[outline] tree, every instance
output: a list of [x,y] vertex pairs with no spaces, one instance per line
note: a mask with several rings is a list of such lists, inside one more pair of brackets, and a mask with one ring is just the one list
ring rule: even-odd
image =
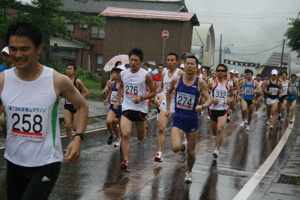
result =
[[[2,4],[19,11],[20,13],[19,15],[8,22],[0,25],[6,27],[13,22],[17,20],[24,21],[28,21],[32,23],[40,29],[43,35],[43,42],[44,46],[42,54],[42,64],[48,63],[49,55],[50,37],[55,35],[59,35],[63,37],[67,37],[72,39],[71,31],[67,28],[67,24],[66,20],[70,20],[77,23],[92,25],[96,25],[104,28],[104,18],[96,16],[85,16],[80,14],[80,13],[61,10],[59,6],[63,6],[62,2],[55,0],[32,0],[32,4],[23,4],[14,0],[0,0],[2,2],[6,4]],[[4,40],[3,32],[0,36]],[[87,0],[79,0],[84,2]]]
[[292,26],[288,28],[285,34],[288,40],[287,46],[291,48],[293,52],[294,51],[297,51],[298,53],[298,57],[300,57],[300,20],[299,18],[293,19],[295,18],[290,18],[291,22],[287,24],[291,25]]

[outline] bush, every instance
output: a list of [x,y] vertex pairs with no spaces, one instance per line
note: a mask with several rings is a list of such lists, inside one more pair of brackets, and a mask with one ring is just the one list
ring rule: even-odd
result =
[[52,60],[47,64],[45,65],[48,67],[52,68],[58,72],[62,74],[65,74],[66,76],[66,71],[64,67],[64,65],[61,60],[54,59]]

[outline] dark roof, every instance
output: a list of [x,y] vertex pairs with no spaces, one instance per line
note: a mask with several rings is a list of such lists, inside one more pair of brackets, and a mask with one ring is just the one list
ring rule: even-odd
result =
[[71,0],[61,0],[62,3],[64,3],[64,6],[60,7],[64,10],[71,11],[76,11],[82,13],[91,13],[89,14],[95,13],[95,15],[97,15],[102,12],[108,7],[126,8],[133,9],[155,10],[160,11],[186,12],[188,12],[188,11],[185,5],[184,0],[172,1],[159,1],[137,0],[104,0],[98,1],[90,0],[86,3],[82,3],[77,1]]
[[[266,66],[270,66],[279,67],[281,63],[281,57],[282,53],[277,52],[273,52],[272,54],[264,65]],[[283,56],[283,66],[286,66],[288,64],[289,54],[290,53],[284,53]]]

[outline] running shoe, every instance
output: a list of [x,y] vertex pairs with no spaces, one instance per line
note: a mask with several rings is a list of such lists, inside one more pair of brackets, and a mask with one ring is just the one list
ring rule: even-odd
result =
[[245,121],[245,124],[248,124],[247,118]]
[[242,127],[244,127],[245,123],[244,119],[240,125]]
[[284,121],[282,118],[280,121],[281,125]]
[[210,116],[209,117],[208,115],[207,120],[210,120]]
[[266,125],[270,125],[271,124],[271,120],[268,120],[266,123]]
[[110,145],[112,144],[115,138],[115,136],[114,135],[110,135],[108,139],[107,144]]
[[123,170],[125,172],[130,172],[130,168],[129,163],[126,162],[128,161],[123,161],[125,162],[121,162],[120,166],[121,170]]
[[148,125],[146,125],[146,136],[148,133]]
[[294,121],[290,120],[290,124],[294,123],[292,122]]
[[216,160],[218,158],[218,154],[219,154],[216,150],[213,154],[213,156]]
[[183,145],[187,146],[187,142],[186,133],[184,133],[184,138]]
[[231,116],[229,114],[227,117],[227,121],[230,122],[231,120]]
[[182,163],[184,163],[186,159],[186,150],[187,148],[185,144],[184,147],[185,145],[185,150],[183,151],[179,151],[179,161]]
[[278,119],[279,122],[281,119],[281,115],[282,114],[278,115],[277,119]]
[[115,143],[114,144],[115,149],[116,148],[120,146],[121,144],[121,139],[117,139]]
[[191,171],[186,171],[185,183],[192,183],[192,178]]
[[274,127],[272,126],[270,126],[270,131],[273,131],[274,129]]
[[247,125],[246,130],[246,131],[250,131],[250,125]]
[[157,154],[154,160],[156,161],[154,162],[163,162],[163,158],[161,154],[157,153]]

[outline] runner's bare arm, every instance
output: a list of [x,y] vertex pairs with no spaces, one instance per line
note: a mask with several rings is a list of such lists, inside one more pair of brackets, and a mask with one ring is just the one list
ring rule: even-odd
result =
[[121,98],[122,98],[124,91],[124,84],[122,80],[120,80],[120,84],[119,88],[117,92],[117,101],[114,105],[114,109],[117,110],[119,106]]
[[[206,108],[208,108],[211,104],[211,99],[209,94],[208,91],[206,84],[204,81],[199,79],[198,85],[198,89],[200,87],[202,91],[203,96],[206,100],[206,102],[202,105]],[[202,107],[201,109],[203,109]]]
[[173,90],[175,90],[175,86],[178,84],[179,78],[179,77],[176,77],[172,79],[171,83],[166,95],[166,100],[167,104],[165,116],[166,115],[169,119],[171,116],[170,106],[171,102]]
[[262,89],[262,91],[267,94],[272,94],[271,90],[270,92],[266,90],[267,86],[269,85],[269,81],[267,81],[263,84]]
[[[73,85],[73,84],[70,79],[66,76],[59,73],[55,71],[53,71],[53,76],[54,86],[55,92],[57,97],[61,95],[63,97],[68,99],[77,109],[78,120],[77,125],[77,133],[85,133],[88,117],[88,104],[80,93]],[[67,150],[65,154],[65,162],[73,164],[74,163],[78,160],[80,156],[81,147],[83,140],[79,137],[75,137],[73,141],[68,145]]]
[[76,85],[77,83],[78,88],[82,90],[83,94],[82,96],[85,98],[89,95],[89,93],[87,89],[84,85],[81,80],[77,79],[76,83],[77,81]]
[[261,87],[260,89],[259,84],[256,80],[254,83],[255,83],[255,88],[257,89],[257,93],[261,93]]
[[280,81],[279,80],[278,84],[279,98],[283,97],[282,96],[282,85]]
[[[112,90],[110,90],[105,101],[104,102],[104,106],[107,106],[111,96]],[[114,83],[112,80],[110,83],[111,86],[110,87],[112,88]]]
[[148,74],[147,72],[145,80],[147,85],[148,85],[148,86],[150,90],[150,92],[142,98],[146,99],[150,99],[154,97],[156,95],[156,91],[154,82],[149,72]]
[[161,76],[161,83],[160,87],[156,90],[157,95],[158,94],[163,91],[164,91],[163,79],[164,79],[165,72],[163,72]]
[[106,85],[104,89],[103,90],[102,94],[106,94],[110,89],[110,84],[111,80],[109,79],[106,83]]

